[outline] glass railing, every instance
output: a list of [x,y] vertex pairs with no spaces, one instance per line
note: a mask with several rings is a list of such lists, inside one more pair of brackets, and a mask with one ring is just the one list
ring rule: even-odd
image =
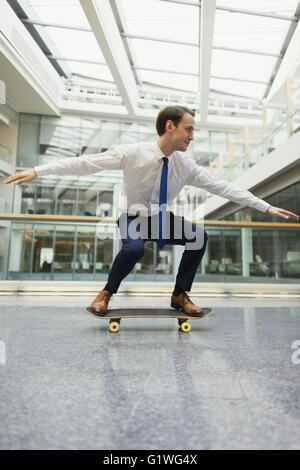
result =
[[[7,246],[3,246],[0,256],[0,266],[2,266],[2,279],[13,280],[105,280],[115,257],[121,246],[121,242],[115,218],[110,218],[34,215],[9,215],[1,214],[0,220],[12,221]],[[299,283],[300,275],[300,250],[299,223],[280,223],[205,221],[205,228],[208,234],[208,243],[206,252],[196,275],[196,282],[214,282]],[[126,279],[134,281],[174,281],[177,270],[179,247],[167,245],[160,251],[155,243],[147,241],[145,245],[145,253]]]
[[282,122],[273,129],[269,131],[263,139],[258,143],[254,145],[249,145],[249,154],[248,156],[249,166],[251,166],[258,162],[264,156],[274,150],[280,145],[287,141],[289,137],[288,126],[290,126],[290,131],[291,135],[297,133],[300,129],[300,109],[298,109],[289,115],[285,115],[284,118],[281,118]]
[[210,170],[213,175],[226,180],[233,181],[268,154],[272,152],[300,130],[300,107],[288,114],[281,110],[276,122],[272,126],[269,130],[264,132],[263,126],[245,126],[241,137],[230,142],[230,152],[221,152],[210,165]]

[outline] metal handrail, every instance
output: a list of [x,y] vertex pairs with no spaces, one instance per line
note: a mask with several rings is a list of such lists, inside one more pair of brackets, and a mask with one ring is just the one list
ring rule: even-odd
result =
[[[100,222],[112,223],[116,223],[117,219],[116,217],[106,217],[84,216],[51,215],[23,214],[0,214],[0,220],[4,220],[16,222],[33,222],[38,223],[42,222],[61,223],[79,223],[92,224]],[[265,222],[243,221],[200,220],[193,220],[194,223],[203,224],[208,227],[223,227],[252,228],[267,228],[271,229],[292,228],[296,228],[300,229],[300,223],[287,222]]]

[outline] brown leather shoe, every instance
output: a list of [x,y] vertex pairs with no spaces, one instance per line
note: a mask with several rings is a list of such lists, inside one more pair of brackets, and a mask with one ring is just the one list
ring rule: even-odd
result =
[[90,307],[93,311],[95,313],[99,315],[104,315],[108,312],[107,311],[108,304],[112,295],[108,290],[103,290],[99,292],[99,293],[92,303],[91,303]]
[[196,306],[190,299],[186,292],[181,292],[178,296],[172,295],[171,300],[171,307],[180,310],[189,315],[194,315],[198,316],[199,315],[204,314],[204,312],[201,308]]

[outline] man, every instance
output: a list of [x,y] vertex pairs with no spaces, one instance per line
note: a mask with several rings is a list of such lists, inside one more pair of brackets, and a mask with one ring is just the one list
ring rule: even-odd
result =
[[127,199],[126,207],[118,220],[122,241],[122,248],[114,260],[106,285],[90,305],[95,315],[104,315],[107,311],[108,304],[112,295],[116,293],[121,282],[129,273],[144,253],[144,244],[146,240],[155,240],[160,248],[167,244],[181,245],[185,247],[177,274],[175,287],[171,299],[171,307],[182,310],[190,315],[204,315],[203,311],[192,302],[186,292],[190,291],[198,267],[205,252],[207,235],[203,228],[175,215],[166,209],[186,184],[202,188],[242,205],[253,207],[261,211],[287,219],[291,217],[298,221],[298,216],[289,211],[272,206],[250,193],[228,182],[219,180],[184,154],[193,138],[194,124],[194,113],[186,107],[178,106],[171,106],[160,111],[157,118],[156,127],[159,138],[157,142],[120,145],[103,153],[58,160],[19,173],[7,179],[5,184],[13,182],[19,184],[30,181],[38,176],[54,174],[59,175],[82,175],[95,173],[104,169],[122,169],[124,174],[124,182]]

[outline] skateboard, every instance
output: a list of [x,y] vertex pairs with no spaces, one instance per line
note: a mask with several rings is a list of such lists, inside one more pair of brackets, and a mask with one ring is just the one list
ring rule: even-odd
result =
[[186,333],[191,330],[191,323],[187,320],[194,319],[198,319],[203,318],[207,316],[213,312],[210,308],[203,308],[204,313],[196,316],[191,316],[179,310],[176,310],[172,308],[165,309],[153,308],[147,309],[143,308],[111,309],[104,315],[99,315],[92,311],[90,307],[87,308],[88,313],[98,318],[106,320],[109,319],[109,331],[115,333],[119,331],[121,319],[124,318],[177,318],[180,330]]

